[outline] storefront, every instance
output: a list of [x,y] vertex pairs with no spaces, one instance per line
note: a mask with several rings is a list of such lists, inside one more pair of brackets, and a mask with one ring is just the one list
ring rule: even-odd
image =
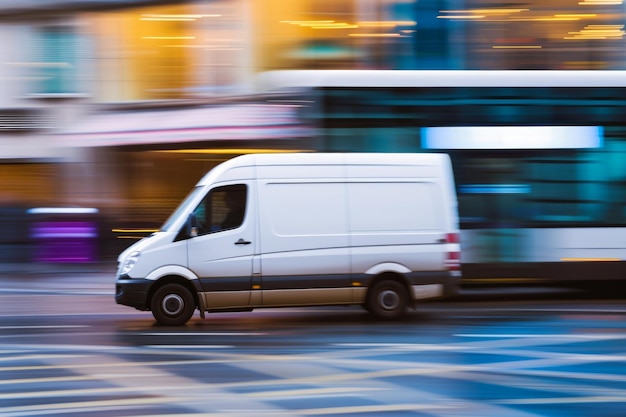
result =
[[160,225],[200,178],[218,163],[237,155],[246,153],[311,151],[315,149],[313,129],[299,121],[297,105],[279,104],[239,103],[230,105],[202,106],[168,109],[119,110],[94,114],[79,125],[62,133],[57,139],[68,149],[81,152],[86,158],[73,168],[76,175],[67,179],[74,200],[99,209],[101,218],[107,225],[104,229],[108,235],[101,238],[118,240],[117,246],[131,243],[123,240],[141,236]]

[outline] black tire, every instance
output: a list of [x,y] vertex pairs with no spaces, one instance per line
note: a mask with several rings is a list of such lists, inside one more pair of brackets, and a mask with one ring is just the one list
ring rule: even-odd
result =
[[366,309],[376,317],[389,320],[401,318],[406,312],[408,304],[408,296],[406,287],[397,281],[389,280],[384,280],[375,284],[369,291],[366,305]]
[[159,324],[170,326],[177,326],[184,325],[193,316],[196,306],[193,295],[185,286],[178,284],[173,283],[166,284],[156,290],[151,300],[151,306],[152,314]]

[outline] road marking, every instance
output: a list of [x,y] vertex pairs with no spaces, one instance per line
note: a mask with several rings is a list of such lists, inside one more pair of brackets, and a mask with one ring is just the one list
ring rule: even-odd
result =
[[267,333],[259,332],[146,332],[142,333],[138,333],[141,335],[158,336],[260,336],[267,335]]
[[[626,361],[625,355],[605,355],[529,350],[535,346],[554,344],[566,345],[597,340],[620,340],[626,337],[613,334],[532,334],[462,333],[454,336],[479,339],[446,344],[374,343],[333,344],[356,349],[331,349],[330,355],[292,354],[287,355],[273,354],[259,355],[218,352],[194,352],[195,348],[223,349],[224,345],[149,345],[136,347],[51,345],[45,348],[99,353],[110,348],[112,352],[162,355],[161,349],[181,349],[180,355],[211,358],[206,360],[134,363],[122,362],[113,356],[114,363],[105,363],[108,356],[49,354],[47,358],[52,368],[62,368],[91,375],[92,369],[105,368],[100,375],[84,377],[103,380],[118,387],[114,388],[56,391],[23,392],[19,398],[34,398],[38,396],[93,395],[122,392],[137,398],[130,399],[76,402],[83,406],[50,409],[49,405],[40,405],[0,408],[0,415],[10,417],[77,413],[102,412],[142,406],[142,399],[149,406],[163,403],[162,395],[168,404],[183,407],[192,404],[192,411],[186,417],[193,416],[195,410],[206,410],[200,416],[237,416],[231,405],[247,409],[248,414],[275,416],[299,415],[304,416],[353,414],[422,411],[434,415],[449,415],[449,408],[461,410],[468,415],[485,415],[530,416],[514,409],[514,405],[597,403],[626,403],[626,396],[616,395],[616,389],[599,393],[575,391],[564,393],[580,396],[551,398],[489,399],[487,404],[446,397],[420,392],[416,387],[407,388],[385,382],[383,378],[410,375],[433,375],[453,379],[476,381],[480,374],[519,375],[605,381],[625,381],[626,376],[530,370],[526,368],[617,360]],[[197,363],[230,363],[243,369],[274,375],[278,379],[211,384],[144,367],[177,364],[187,365]],[[440,363],[387,361],[383,359],[365,361],[353,360],[359,356],[400,350],[478,352],[489,355],[520,356],[522,360],[484,363],[468,366]],[[285,410],[278,408],[252,408],[255,398],[264,406],[263,400],[305,398],[318,396],[335,397],[365,394],[370,401],[384,404]],[[265,334],[253,332],[213,333],[155,332],[138,334],[222,336]],[[298,388],[298,384],[304,388],[277,391],[236,392],[238,387],[253,387],[257,389],[293,387]],[[395,397],[400,404],[387,404],[387,396],[397,389],[403,389],[414,396]],[[354,380],[348,385],[363,386],[350,388],[340,383],[336,388],[307,388],[311,385]],[[304,372],[303,363],[309,363],[315,372]],[[37,348],[42,349],[37,345],[19,345],[13,348]],[[360,372],[361,366],[383,370]],[[495,385],[508,386],[494,379],[485,379]],[[528,385],[522,387],[533,388],[534,381],[520,381]],[[208,399],[221,402],[221,407],[214,406]],[[81,363],[75,364],[74,357],[84,358]],[[164,380],[173,382],[167,387],[162,385]],[[405,404],[407,397],[417,404]],[[346,372],[346,368],[355,368],[352,373]],[[146,399],[147,394],[160,397]],[[328,357],[338,354],[347,358]],[[524,357],[540,357],[530,361]],[[283,367],[275,364],[288,361]],[[497,338],[483,341],[479,338]],[[37,366],[25,369],[42,369]],[[336,368],[326,367],[336,363]],[[552,391],[560,388],[554,384]],[[428,401],[420,402],[421,396]],[[308,402],[314,406],[320,403]]]
[[626,335],[604,334],[527,334],[499,334],[455,334],[452,336],[474,338],[562,338],[566,339],[599,340],[613,340],[626,339]]
[[[73,313],[51,312],[47,312],[42,314],[38,314],[20,313],[19,316],[21,318],[40,318],[45,315],[46,318],[55,317],[81,317],[83,318],[89,316],[114,316],[127,317],[129,314],[122,312],[105,312]],[[17,313],[11,313],[9,314],[0,314],[0,317],[4,318],[8,318],[15,319]],[[149,312],[145,314],[150,314],[150,318],[152,316]],[[143,317],[138,316],[140,320]]]
[[52,414],[61,414],[71,412],[85,412],[83,413],[98,411],[103,407],[121,407],[162,404],[177,401],[183,402],[185,398],[179,397],[166,397],[160,398],[151,397],[149,398],[139,398],[115,400],[105,400],[91,401],[47,404],[23,406],[5,407],[0,408],[0,414],[5,417],[23,416],[27,416],[39,414],[47,415]]
[[387,405],[373,405],[355,406],[337,407],[297,410],[297,415],[311,416],[320,415],[360,414],[366,413],[376,415],[376,413],[391,412],[397,412],[420,411],[431,410],[458,409],[460,406],[442,405],[406,404],[391,404]]
[[97,380],[99,376],[72,376],[68,377],[58,377],[36,378],[28,378],[16,379],[4,380],[0,379],[0,385],[30,384],[43,384],[48,383],[69,382],[86,381],[93,380]]
[[11,361],[32,360],[45,360],[53,358],[76,358],[89,356],[82,354],[31,354],[29,355],[23,355],[0,358],[0,361]]
[[43,289],[33,289],[35,290],[16,288],[12,289],[8,288],[3,288],[5,289],[0,289],[0,294],[7,294],[11,295],[18,294],[26,294],[49,295],[81,295],[110,296],[115,295],[115,291],[107,290],[108,291],[99,290],[88,290],[84,289],[76,290]]
[[[368,414],[375,415],[386,412],[399,412],[421,411],[435,415],[449,414],[449,409],[469,410],[468,415],[484,415],[531,416],[525,413],[506,409],[504,404],[499,405],[470,402],[420,391],[414,387],[403,388],[385,381],[387,377],[428,374],[458,379],[476,380],[476,371],[497,371],[499,364],[464,366],[418,362],[408,365],[404,362],[362,361],[382,370],[370,372],[345,372],[345,366],[361,367],[358,361],[336,361],[337,367],[326,367],[330,363],[322,357],[307,355],[248,355],[205,352],[206,357],[231,358],[226,361],[220,359],[137,363],[121,361],[113,356],[82,355],[83,360],[75,361],[71,356],[51,355],[48,361],[50,365],[91,376],[94,370],[101,369],[99,379],[117,387],[111,388],[57,391],[42,391],[22,394],[24,398],[51,397],[72,395],[95,395],[121,392],[133,397],[137,403],[131,403],[134,399],[78,402],[76,407],[31,409],[15,407],[0,409],[0,414],[10,417],[52,414],[87,413],[91,411],[119,410],[123,408],[157,405],[166,402],[173,406],[191,407],[190,415],[231,416],[238,415],[231,405],[247,410],[249,414],[270,416]],[[160,366],[175,364],[215,363],[229,362],[243,369],[273,375],[278,378],[244,382],[210,384],[155,369]],[[354,405],[321,408],[285,410],[263,401],[283,398],[287,400],[317,396],[351,396],[368,397],[370,405],[358,405],[364,401],[353,401]],[[163,348],[179,349],[178,345],[150,346],[113,348],[113,352],[161,354]],[[424,344],[366,344],[383,349],[424,349]],[[457,350],[467,349],[471,351],[482,345],[491,346],[493,341],[476,343],[456,344],[447,347]],[[68,349],[89,351],[107,348],[100,346],[80,346],[64,345]],[[368,349],[345,349],[342,354],[373,352]],[[336,384],[338,389],[318,384],[356,380],[348,384]],[[256,392],[244,394],[236,391],[241,387],[253,387]],[[296,388],[273,392],[264,391],[268,387],[282,388],[289,387]],[[180,355],[202,355],[202,352],[184,351]],[[311,364],[311,369],[298,367],[304,362]],[[411,397],[399,394],[397,388],[405,390]],[[275,366],[285,360],[289,361],[286,366]],[[416,404],[404,404],[408,397]],[[395,393],[395,403],[387,397]],[[201,349],[185,345],[184,349]],[[430,345],[431,349],[441,349],[436,345]],[[158,396],[146,400],[147,395]],[[535,343],[542,340],[530,339]]]
[[262,391],[243,394],[244,395],[255,398],[276,399],[293,399],[296,397],[300,398],[317,397],[321,396],[326,397],[333,396],[346,396],[351,394],[356,396],[360,396],[367,391],[375,391],[388,390],[391,388],[377,388],[355,387],[334,387],[330,388],[297,389],[285,390]]
[[431,368],[392,369],[381,371],[369,371],[354,373],[349,372],[324,375],[284,378],[272,380],[233,382],[220,384],[223,388],[235,388],[284,385],[307,384],[307,385],[331,382],[352,381],[368,380],[406,376],[412,376],[436,374],[442,374],[446,373],[483,370],[480,366],[468,365],[459,365],[431,364]]
[[[0,394],[0,400],[15,399],[25,399],[48,398],[62,397],[79,396],[103,394],[111,394],[128,393],[128,389],[123,387],[118,387],[114,388],[68,389],[66,390],[36,391],[12,393],[6,394]],[[180,388],[178,387],[170,387],[171,390]]]
[[[157,406],[162,403],[178,409],[183,408],[190,414],[197,413],[206,413],[203,415],[237,415],[226,412],[234,405],[250,410],[254,410],[256,415],[274,416],[281,415],[283,409],[252,398],[244,397],[236,392],[231,392],[223,389],[221,383],[208,383],[198,379],[181,376],[156,367],[166,363],[162,362],[145,363],[141,362],[121,361],[113,356],[102,354],[79,362],[60,359],[52,360],[51,365],[58,366],[64,366],[67,370],[77,374],[92,375],[94,366],[107,366],[107,371],[100,373],[101,381],[136,399],[140,405]],[[118,402],[111,402],[110,406],[127,406],[127,401],[123,399]],[[179,365],[193,365],[194,361],[178,361]],[[150,377],[128,377],[127,374],[138,375],[152,374]],[[211,368],[197,367],[198,372],[202,373],[207,372]],[[134,349],[139,354],[147,349]],[[134,415],[142,415],[136,409]],[[0,414],[4,417],[3,410],[0,408]],[[88,402],[86,406],[93,406]],[[162,411],[167,412],[167,408]]]
[[409,343],[335,343],[334,346],[345,347],[367,348],[386,349],[392,348],[390,349],[415,350],[458,350],[458,347],[455,345],[437,345],[433,344]]
[[0,350],[0,354],[4,354],[27,353],[33,353],[39,351],[35,349],[30,349],[26,350],[22,349],[16,350],[12,350],[6,349],[8,350]]
[[[104,368],[121,367],[127,367],[130,362],[120,362],[116,363],[101,363],[85,364],[63,365],[50,365],[28,366],[0,367],[0,372],[17,371],[50,370],[55,369],[65,369],[69,368],[74,369]],[[214,359],[209,359],[205,360],[190,360],[168,361],[146,362],[142,362],[142,365],[147,366],[155,366],[188,365],[192,365],[216,363],[223,363],[241,361],[245,359],[234,359],[230,360]]]
[[13,325],[11,326],[0,326],[0,330],[26,329],[57,329],[84,328],[93,327],[89,325],[33,325],[25,326]]
[[147,345],[143,347],[154,349],[181,349],[185,350],[204,349],[231,349],[236,347],[232,345]]
[[567,404],[590,403],[626,403],[626,396],[583,396],[581,397],[569,397],[547,398],[524,398],[520,399],[498,400],[493,401],[494,403],[510,405],[527,405],[550,404]]
[[522,369],[518,369],[516,370],[507,370],[507,373],[518,375],[546,378],[580,379],[587,380],[595,380],[605,382],[609,381],[616,382],[626,382],[626,376],[622,375],[578,372],[557,371]]

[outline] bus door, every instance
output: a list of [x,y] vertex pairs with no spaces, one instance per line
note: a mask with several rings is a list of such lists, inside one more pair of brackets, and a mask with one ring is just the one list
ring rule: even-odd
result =
[[462,237],[464,263],[494,263],[523,262],[526,257],[524,252],[525,244],[524,223],[526,200],[531,189],[524,181],[522,158],[514,155],[504,155],[500,154],[486,155],[483,150],[480,155],[476,155],[475,151],[455,156],[455,173],[458,190],[459,208]]

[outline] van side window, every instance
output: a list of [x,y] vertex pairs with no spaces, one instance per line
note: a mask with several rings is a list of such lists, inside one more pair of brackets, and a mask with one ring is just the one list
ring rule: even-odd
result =
[[247,198],[247,186],[243,184],[232,185],[217,187],[210,191],[204,199],[194,211],[197,223],[199,235],[204,235],[221,231],[233,229],[240,227],[243,222],[246,208]]

